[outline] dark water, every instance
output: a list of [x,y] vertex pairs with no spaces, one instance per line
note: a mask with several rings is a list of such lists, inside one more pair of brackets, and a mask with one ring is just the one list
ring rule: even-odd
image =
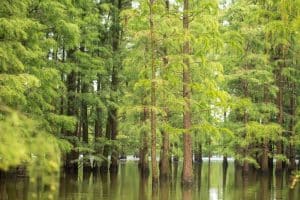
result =
[[293,189],[289,188],[290,181],[289,176],[285,174],[278,176],[262,176],[257,173],[252,173],[245,177],[242,176],[240,171],[234,169],[232,161],[226,170],[224,170],[220,161],[216,162],[211,162],[210,166],[207,161],[200,165],[195,166],[195,185],[190,189],[182,189],[180,182],[181,169],[180,162],[177,168],[173,166],[172,175],[170,182],[162,183],[154,193],[152,193],[151,181],[151,177],[144,179],[140,177],[138,172],[137,163],[129,160],[126,164],[120,164],[119,173],[115,176],[105,175],[92,175],[94,174],[85,175],[81,174],[76,178],[63,173],[59,181],[59,188],[53,190],[42,187],[36,182],[29,182],[28,178],[20,177],[0,179],[0,200],[17,200],[46,199],[48,198],[64,200],[143,200],[149,199],[166,200],[200,200],[222,200],[267,200],[269,199],[300,200],[300,186],[298,185]]

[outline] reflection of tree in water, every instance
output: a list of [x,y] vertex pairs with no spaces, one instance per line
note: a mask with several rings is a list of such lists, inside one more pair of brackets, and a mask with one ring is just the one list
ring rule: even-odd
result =
[[169,200],[170,198],[169,199],[170,195],[170,182],[168,180],[164,180],[160,182],[159,195],[160,193],[159,199],[162,200]]
[[22,178],[18,177],[8,177],[0,176],[0,200],[8,200],[12,199],[13,200],[18,199],[23,200],[32,199],[37,197],[37,195],[35,195],[31,197],[28,196],[29,184],[29,178],[23,177]]
[[275,178],[275,199],[284,199],[283,196],[283,191],[282,193],[283,187],[283,174],[281,171],[280,173],[276,173]]
[[138,199],[148,200],[148,194],[147,196],[148,188],[148,176],[146,176],[140,175],[139,178],[139,192]]
[[101,173],[101,174],[100,178],[101,176],[102,190],[102,196],[104,200],[106,198],[109,197],[109,182],[108,178],[109,178],[107,173]]
[[202,162],[198,162],[200,163],[195,163],[194,175],[195,177],[195,184],[197,185],[199,193],[201,188],[202,171]]
[[202,165],[194,165],[194,185],[190,188],[182,187],[180,179],[181,171],[181,163],[173,165],[172,177],[167,181],[161,181],[157,191],[152,193],[150,179],[146,177],[140,177],[137,169],[137,165],[128,164],[120,166],[120,172],[114,175],[109,173],[103,174],[93,172],[91,175],[83,174],[82,180],[76,175],[62,172],[60,181],[59,196],[56,196],[57,191],[52,192],[48,186],[41,182],[43,181],[31,183],[28,178],[18,177],[0,178],[0,200],[32,200],[39,199],[44,200],[51,193],[54,200],[67,200],[71,199],[76,200],[82,199],[95,200],[101,199],[112,200],[125,200],[129,199],[146,200],[166,200],[181,199],[186,200],[199,199],[208,200],[212,199],[235,200],[263,200],[272,199],[276,200],[280,199],[293,200],[300,200],[299,185],[296,185],[295,189],[289,189],[288,186],[290,182],[288,174],[283,173],[272,176],[272,174],[265,174],[249,172],[248,176],[243,176],[241,170],[233,168],[233,163],[229,163],[228,167],[224,168],[221,163],[211,162],[211,165],[204,161]]
[[182,200],[192,200],[193,198],[192,187],[183,187],[182,190]]
[[259,193],[258,198],[260,200],[270,199],[270,180],[269,178],[270,176],[266,174],[260,174],[259,178],[258,182],[259,180],[259,184],[258,193]]

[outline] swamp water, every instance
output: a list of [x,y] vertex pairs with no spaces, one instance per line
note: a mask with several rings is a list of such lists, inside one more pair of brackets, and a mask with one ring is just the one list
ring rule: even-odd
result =
[[77,177],[62,173],[57,189],[52,192],[40,186],[36,183],[30,183],[28,179],[24,177],[0,178],[0,200],[25,200],[38,199],[43,200],[49,197],[55,200],[148,200],[152,199],[161,200],[240,200],[276,200],[280,199],[287,200],[300,200],[300,188],[299,184],[293,189],[289,189],[290,180],[288,175],[284,174],[276,176],[263,176],[258,173],[250,173],[247,177],[243,177],[240,170],[235,170],[233,162],[229,162],[227,170],[223,169],[221,161],[212,161],[210,165],[205,160],[202,165],[195,165],[194,171],[195,179],[195,185],[190,189],[182,189],[180,180],[182,167],[180,162],[177,168],[173,164],[172,177],[169,182],[163,183],[158,187],[157,191],[152,194],[151,177],[147,179],[140,177],[138,170],[137,162],[131,161],[125,163],[121,163],[119,167],[119,172],[115,176],[95,174],[82,175],[82,173]]

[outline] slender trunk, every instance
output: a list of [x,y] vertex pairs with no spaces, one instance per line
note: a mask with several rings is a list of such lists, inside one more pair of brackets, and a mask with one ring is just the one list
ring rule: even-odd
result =
[[228,166],[228,161],[227,154],[224,154],[223,159],[223,168],[227,168]]
[[[67,77],[67,86],[68,94],[67,111],[67,115],[70,116],[77,116],[76,99],[76,91],[77,87],[76,82],[77,78],[76,73],[75,71],[71,71],[71,72]],[[71,172],[76,174],[78,171],[78,163],[76,162],[72,162],[77,159],[78,159],[78,151],[73,148],[66,156],[66,162],[65,167],[68,172]],[[73,131],[66,131],[66,135],[68,136],[77,137],[77,130]],[[76,143],[72,143],[75,148]],[[78,122],[77,125],[78,127]]]
[[[107,144],[105,144],[104,146],[103,153],[103,157],[106,159],[101,162],[100,171],[102,173],[107,173],[109,168],[108,165],[108,158],[110,146]],[[111,137],[111,116],[109,112],[108,115],[106,124],[105,137],[107,141],[109,141]]]
[[[243,164],[243,171],[242,171],[244,175],[248,174],[249,172],[249,162],[245,159],[248,155],[248,153],[249,145],[245,145],[247,146],[243,147],[243,151],[242,149],[244,161]],[[243,118],[244,128],[245,126],[244,137],[243,135],[244,139],[247,133],[246,132],[246,128],[248,121],[248,114],[246,110],[246,107],[245,109]],[[243,81],[243,86],[245,99],[246,98],[249,96],[248,91],[248,85],[247,81]]]
[[[160,178],[163,179],[168,179],[168,178],[170,175],[170,160],[169,145],[170,147],[169,140],[169,133],[165,130],[163,130],[162,133],[162,153],[161,157],[160,174]],[[164,55],[163,59],[164,69],[162,76],[164,80],[167,80],[167,74],[166,76],[167,70],[168,61],[167,54],[167,47],[164,47],[163,51]],[[167,104],[164,104],[164,108],[165,114],[166,115],[163,120],[165,124],[168,123],[169,117],[169,113],[168,109]],[[169,12],[169,0],[165,0],[166,13],[168,14]],[[166,102],[166,96],[164,92],[163,95],[163,102]],[[164,38],[166,38],[166,35],[164,35]]]
[[[111,89],[113,93],[111,96],[112,101],[116,103],[117,105],[118,100],[116,94],[118,90],[119,84],[118,74],[121,68],[120,69],[121,64],[119,56],[120,30],[119,14],[121,9],[121,0],[113,0],[113,4],[115,8],[113,14],[111,31],[112,33],[112,41],[113,61],[112,78],[111,85]],[[114,106],[110,109],[111,111],[111,120],[110,118],[111,126],[111,140],[115,141],[118,134],[118,121],[117,116],[118,111],[116,106]],[[118,172],[118,158],[119,154],[118,150],[116,146],[112,146],[112,151],[111,160],[110,171],[114,173]]]
[[296,160],[295,162],[296,152],[295,145],[293,140],[294,138],[294,130],[293,130],[295,125],[296,109],[296,84],[293,82],[290,87],[292,92],[290,98],[290,113],[291,117],[290,121],[289,132],[290,139],[289,140],[289,157],[288,157],[290,162],[289,165],[289,170],[295,170],[296,168]]
[[156,122],[156,110],[155,112],[156,106],[156,74],[155,53],[154,24],[153,16],[154,14],[153,12],[154,0],[150,0],[149,9],[150,7],[149,25],[150,23],[150,35],[151,55],[151,70],[152,74],[151,81],[151,120],[150,118],[151,126],[151,152],[152,180],[152,184],[157,184],[158,182],[158,173],[156,157]]
[[172,144],[172,151],[175,152],[173,156],[173,162],[179,162],[178,146],[178,144],[176,141],[173,146]]
[[[83,96],[82,102],[81,114],[82,126],[82,134],[83,142],[87,144],[88,144],[88,111],[87,106],[88,108],[87,102]],[[89,84],[83,81],[82,80],[82,85],[81,92],[84,97],[88,92],[89,86]]]
[[196,145],[195,158],[194,158],[196,163],[202,163],[202,146],[201,142],[196,142]]
[[[261,172],[266,173],[269,171],[269,167],[268,154],[269,153],[268,140],[265,138],[264,138],[261,145],[262,149],[262,155],[260,157],[260,162]],[[268,90],[266,86],[265,85],[263,90],[264,94],[264,102],[266,106],[268,105],[269,101],[268,94]],[[269,121],[266,121],[262,123],[266,123]]]
[[169,154],[169,135],[166,131],[162,131],[163,142],[162,149],[161,163],[160,174],[160,178],[165,179],[167,179],[169,177],[170,173],[170,169]]
[[[139,155],[139,167],[141,174],[142,177],[146,177],[149,175],[149,171],[148,154],[148,132],[144,130],[142,130],[141,135],[141,145]],[[148,111],[146,107],[144,107],[143,111],[141,114],[141,126],[145,126],[147,117],[148,117]]]
[[[112,146],[111,163],[110,168],[110,172],[112,172],[116,173],[118,170],[118,158],[119,156],[118,147],[114,145]],[[117,124],[118,122],[116,118],[117,114],[117,109],[114,108],[112,111],[111,126],[111,140],[114,141],[117,139],[117,129],[118,125]]]
[[265,173],[269,171],[268,153],[268,140],[265,139],[263,142],[262,147],[262,154],[260,162],[261,162],[261,171]]
[[[101,107],[97,105],[96,107],[96,111],[95,128],[95,142],[96,140],[96,139],[100,137],[102,134],[102,122],[101,117],[102,111]],[[97,94],[98,98],[100,98],[101,86],[101,78],[99,73],[97,76],[98,77],[97,84]]]
[[[182,181],[184,185],[190,185],[193,181],[192,158],[192,139],[190,131],[191,127],[191,92],[190,83],[191,85],[190,64],[189,58],[190,52],[190,43],[189,39],[185,39],[183,46],[183,64],[184,62],[183,69],[183,97],[185,102],[184,106],[183,121],[184,134],[183,135],[183,144],[184,148],[183,153],[184,154],[183,167]],[[184,0],[183,11],[183,28],[185,33],[188,34],[189,30],[189,0]]]
[[[277,121],[278,124],[283,125],[283,83],[282,70],[282,66],[280,66],[278,71],[277,74],[277,84],[278,88],[277,99],[277,106],[278,110]],[[278,154],[282,155],[283,151],[283,145],[281,140],[276,142],[276,154]],[[281,172],[283,168],[283,164],[282,160],[278,159],[276,161],[276,172]]]
[[273,147],[273,143],[272,141],[268,141],[268,152],[272,155],[268,157],[268,161],[269,171],[272,171],[274,166],[273,160],[274,152]]

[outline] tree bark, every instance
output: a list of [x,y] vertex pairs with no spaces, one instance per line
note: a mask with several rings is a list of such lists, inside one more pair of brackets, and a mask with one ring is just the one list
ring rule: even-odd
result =
[[194,159],[196,163],[202,163],[202,146],[201,142],[196,142],[195,157]]
[[[96,139],[100,137],[102,134],[102,120],[101,118],[102,110],[97,104],[96,109],[96,110],[95,129],[94,127],[95,135],[95,142],[96,140]],[[98,98],[100,98],[99,95],[100,97],[101,87],[101,78],[99,73],[97,76],[98,77],[97,84],[97,94]]]
[[[141,133],[141,145],[139,155],[139,167],[141,174],[142,177],[145,177],[149,175],[149,171],[148,154],[148,135],[147,131],[144,131],[144,129]],[[141,114],[141,126],[145,126],[147,118],[148,118],[148,111],[146,107],[144,107],[143,111]]]
[[268,152],[268,140],[265,139],[263,142],[262,147],[261,163],[260,166],[261,164],[261,171],[264,173],[268,172],[269,170]]
[[[82,138],[84,143],[88,144],[88,108],[87,101],[86,101],[83,96],[82,100],[81,116],[82,124]],[[82,81],[82,85],[81,92],[84,97],[88,92],[89,86],[89,84],[84,81]]]
[[[283,85],[282,68],[284,67],[280,66],[278,71],[277,72],[277,84],[278,88],[277,97],[277,106],[279,113],[278,111],[277,119],[277,123],[281,125],[282,127],[283,123]],[[283,145],[281,140],[276,142],[276,154],[278,154],[282,155],[283,153]],[[276,172],[281,172],[283,169],[283,164],[282,160],[277,159],[276,162]]]
[[[192,157],[192,139],[190,131],[191,127],[191,89],[190,85],[191,81],[190,68],[190,62],[188,57],[190,54],[190,43],[189,39],[185,39],[183,46],[183,64],[184,62],[183,69],[183,96],[185,103],[184,102],[183,125],[184,130],[183,139],[183,144],[184,148],[183,153],[184,153],[183,166],[183,170],[182,181],[184,185],[189,185],[193,183]],[[183,28],[185,33],[189,33],[189,0],[184,0],[183,11]]]
[[[118,90],[119,84],[118,74],[119,74],[121,64],[119,56],[119,45],[121,37],[120,36],[121,32],[120,23],[120,16],[119,16],[122,6],[121,0],[113,0],[113,4],[115,8],[113,11],[112,22],[111,30],[112,34],[112,41],[113,61],[112,78],[111,85],[111,89],[113,93],[111,96],[112,101],[114,101],[117,105],[118,99],[118,98],[116,94]],[[111,120],[110,118],[111,126],[111,140],[116,140],[118,133],[118,121],[117,117],[118,113],[117,107],[113,106],[110,110],[111,110],[110,116],[111,114]],[[110,170],[111,172],[116,173],[118,170],[118,158],[119,154],[117,146],[113,146],[112,149],[111,161]]]
[[295,170],[296,168],[296,160],[295,162],[296,156],[296,151],[294,141],[293,142],[294,136],[294,129],[293,131],[295,124],[296,112],[296,85],[293,81],[290,85],[291,90],[290,103],[290,114],[291,116],[289,128],[289,137],[290,135],[289,144],[289,155],[288,157],[290,162],[289,163],[288,169],[291,170]]
[[170,173],[170,169],[169,154],[169,135],[166,131],[162,131],[163,142],[162,149],[161,165],[160,172],[160,178],[163,179],[167,179],[169,177]]
[[154,13],[153,12],[154,0],[150,0],[149,8],[150,10],[149,20],[150,30],[150,36],[151,56],[151,75],[152,73],[151,80],[151,120],[150,118],[151,126],[151,156],[152,176],[152,185],[158,183],[158,173],[156,157],[156,128],[157,124],[156,119],[156,110],[155,112],[156,106],[156,74],[155,53],[155,48],[154,27],[154,22],[153,17]]
[[[67,88],[68,94],[67,111],[67,115],[70,116],[76,117],[77,116],[76,99],[75,94],[76,96],[77,83],[77,79],[76,72],[73,70],[67,77]],[[65,169],[69,172],[77,174],[78,170],[78,163],[73,161],[77,159],[79,155],[77,151],[73,148],[71,151],[72,152],[67,153],[66,158]],[[77,129],[74,131],[66,131],[66,135],[68,136],[77,137]],[[71,144],[75,147],[76,144],[74,143]],[[78,126],[78,122],[76,126],[77,128]]]

